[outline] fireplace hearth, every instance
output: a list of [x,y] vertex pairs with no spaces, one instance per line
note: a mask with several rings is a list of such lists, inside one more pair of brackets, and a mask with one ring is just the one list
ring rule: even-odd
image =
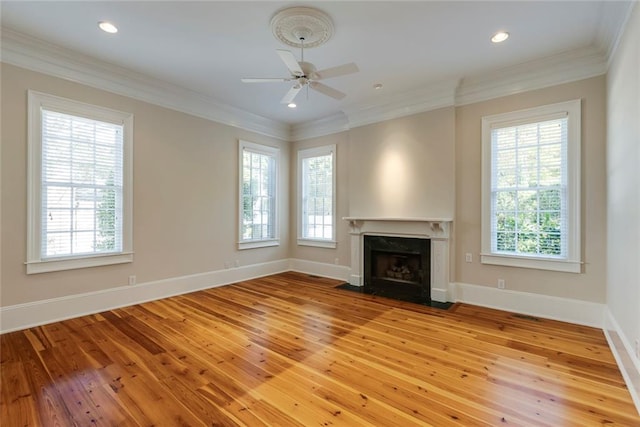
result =
[[364,235],[364,293],[420,303],[430,303],[431,299],[430,273],[431,245],[430,239],[389,236],[382,236]]

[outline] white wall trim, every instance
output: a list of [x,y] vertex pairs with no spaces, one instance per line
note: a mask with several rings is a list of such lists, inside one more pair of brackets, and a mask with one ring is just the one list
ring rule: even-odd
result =
[[615,358],[637,410],[640,415],[640,360],[634,356],[634,352],[630,342],[625,335],[608,307],[605,307],[604,322],[603,329],[610,348]]
[[349,281],[349,276],[351,271],[350,267],[346,266],[324,263],[294,258],[289,260],[289,264],[290,270],[306,274],[308,274],[340,280]]
[[1,54],[2,62],[79,83],[110,92],[189,114],[227,125],[288,141],[290,137],[290,126],[238,108],[223,104],[210,97],[197,92],[108,63],[12,30],[2,29],[1,38]]
[[270,262],[165,279],[147,282],[129,286],[124,286],[98,291],[3,307],[0,307],[0,333],[4,333],[86,315],[93,314],[108,310],[187,293],[221,286],[241,281],[289,271],[289,259]]
[[449,298],[450,293],[448,288],[437,288],[431,287],[431,299],[435,301],[442,302],[446,302],[450,301],[450,296]]
[[496,70],[480,75],[465,77],[457,89],[456,98],[456,106],[469,104],[521,93],[585,79],[605,74],[607,70],[607,60],[602,51],[593,47],[578,49]]
[[350,128],[355,128],[361,126],[407,116],[438,109],[453,106],[455,101],[455,92],[458,80],[449,80],[433,84],[428,87],[419,88],[406,92],[393,95],[385,98],[377,99],[373,102],[356,104],[346,107],[344,111],[348,119]]
[[[626,2],[607,2],[605,6],[596,37],[596,45],[604,54],[607,60],[607,69],[608,69],[614,56],[620,41],[624,33],[632,13],[634,6],[637,2],[632,1]],[[612,8],[619,8],[624,9],[624,13],[613,13]]]
[[347,118],[345,114],[341,112],[321,119],[304,123],[292,125],[291,130],[291,137],[292,141],[299,141],[337,133],[349,130],[350,126]]
[[607,57],[602,48],[590,47],[561,53],[548,57],[523,63],[482,74],[466,77],[459,81],[449,80],[429,87],[395,95],[391,97],[373,102],[356,104],[346,107],[341,114],[305,123],[292,126],[291,137],[295,141],[336,133],[369,124],[416,114],[441,108],[470,104],[580,80],[605,74],[607,70]]
[[523,292],[464,283],[451,283],[449,295],[453,302],[463,302],[480,306],[514,312],[549,319],[600,328],[603,327],[604,304],[580,300]]
[[340,132],[360,126],[451,106],[458,106],[584,79],[606,73],[608,56],[614,48],[607,46],[583,48],[474,76],[467,76],[460,81],[453,79],[426,87],[365,103],[354,104],[345,108],[343,112],[321,119],[291,126],[217,101],[209,96],[101,61],[21,33],[2,28],[1,58],[3,62],[79,83],[235,127],[287,141],[297,141]]

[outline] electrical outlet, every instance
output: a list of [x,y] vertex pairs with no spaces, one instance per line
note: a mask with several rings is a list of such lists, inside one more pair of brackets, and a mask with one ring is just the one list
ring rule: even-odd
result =
[[240,262],[239,260],[235,260],[234,265],[236,268],[240,266]]
[[339,264],[339,258],[336,257],[334,260],[334,264],[337,265]]
[[136,276],[134,275],[130,275],[128,278],[128,284],[131,285],[135,285],[136,283]]
[[467,263],[471,263],[473,258],[472,255],[472,253],[466,253],[465,256],[465,260]]
[[505,289],[505,280],[503,279],[498,279],[498,288],[501,289]]
[[636,358],[640,360],[640,340],[638,339],[636,339],[635,342],[635,352]]

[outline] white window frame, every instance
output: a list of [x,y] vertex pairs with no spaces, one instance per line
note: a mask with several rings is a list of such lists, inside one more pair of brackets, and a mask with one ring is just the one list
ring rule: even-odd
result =
[[[482,197],[481,262],[487,264],[577,273],[581,273],[581,214],[580,209],[581,177],[581,100],[579,99],[529,109],[483,117],[482,122]],[[492,146],[491,133],[492,129],[545,121],[563,116],[567,118],[567,170],[566,203],[568,223],[566,235],[567,254],[563,257],[555,256],[550,257],[500,253],[492,251],[492,231],[491,227],[492,193],[491,187],[492,183]]]
[[[336,145],[334,145],[311,148],[298,151],[298,177],[297,181],[298,185],[297,191],[298,199],[297,207],[298,227],[297,245],[329,248],[336,248],[336,152]],[[312,238],[304,236],[303,215],[303,191],[304,187],[303,162],[306,159],[316,157],[326,156],[331,154],[332,162],[332,235],[331,239]]]
[[[133,114],[114,110],[34,91],[28,91],[28,203],[27,255],[26,268],[27,274],[32,274],[99,266],[133,262],[133,196]],[[123,182],[122,250],[118,252],[74,256],[50,257],[43,257],[41,246],[42,232],[41,216],[42,204],[41,198],[42,160],[42,110],[53,111],[99,121],[123,125]]]
[[[238,250],[275,246],[279,246],[279,193],[278,189],[279,183],[279,174],[280,152],[278,148],[273,147],[241,140],[239,140],[239,157],[238,180],[238,192],[239,196],[238,201]],[[247,151],[272,157],[274,159],[273,184],[274,198],[273,228],[273,237],[260,239],[243,239],[243,172],[244,168],[243,159],[243,151]]]

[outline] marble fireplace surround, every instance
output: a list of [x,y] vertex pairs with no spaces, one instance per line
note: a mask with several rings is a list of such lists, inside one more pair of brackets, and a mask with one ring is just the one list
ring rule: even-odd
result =
[[452,219],[414,218],[388,218],[366,217],[344,217],[343,219],[349,222],[351,241],[351,270],[349,281],[352,286],[364,286],[364,235],[403,237],[430,239],[431,251],[431,299],[436,301],[447,302],[450,266],[449,261],[449,255]]

